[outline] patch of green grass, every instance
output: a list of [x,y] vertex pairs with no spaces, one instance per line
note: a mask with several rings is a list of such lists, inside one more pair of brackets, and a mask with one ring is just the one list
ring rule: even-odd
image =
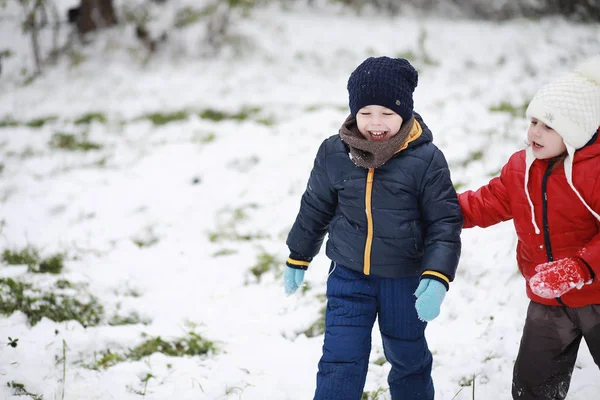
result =
[[174,122],[185,120],[187,120],[189,116],[189,111],[180,110],[182,111],[177,111],[169,113],[156,112],[150,114],[146,114],[143,118],[149,119],[154,125],[159,126],[165,125]]
[[20,250],[13,250],[5,249],[2,254],[2,261],[9,265],[35,265],[39,263],[40,259],[39,253],[37,249],[28,246]]
[[208,234],[209,242],[216,243],[224,240],[235,241],[249,241],[266,238],[269,236],[260,232],[245,234],[238,233],[237,225],[242,222],[246,221],[248,217],[246,210],[258,208],[257,204],[252,203],[232,210],[228,208],[220,211],[220,214],[224,213],[228,215],[228,220],[220,226],[219,230]]
[[127,315],[114,315],[108,322],[109,325],[114,326],[131,325],[135,325],[140,324],[147,325],[152,321],[147,318],[142,318],[137,312],[133,311]]
[[144,342],[128,352],[126,358],[133,360],[139,360],[152,354],[159,353],[174,357],[193,356],[203,355],[216,350],[214,343],[201,337],[201,335],[191,331],[185,336],[180,338],[176,338],[171,341],[164,340],[159,336],[155,337],[151,337]]
[[377,360],[373,361],[373,364],[380,366],[382,366],[387,362],[386,358],[382,356],[383,357],[379,357]]
[[237,253],[237,250],[224,248],[224,249],[219,250],[211,255],[213,256],[211,257],[218,257],[232,255]]
[[260,118],[256,120],[257,123],[266,126],[272,126],[276,124],[276,120],[274,118],[270,117],[266,117],[264,118]]
[[44,396],[32,393],[31,393],[27,391],[24,384],[19,382],[13,381],[9,381],[8,383],[7,381],[7,386],[12,389],[12,395],[15,396],[28,396],[32,398],[34,400],[42,400]]
[[129,392],[145,397],[147,393],[147,389],[148,383],[151,379],[155,379],[155,377],[152,373],[148,372],[143,376],[137,376],[140,380],[141,389],[136,389],[134,388],[130,385],[126,385],[126,388]]
[[216,139],[216,135],[215,134],[211,132],[200,138],[199,141],[206,144],[211,143]]
[[79,287],[77,293],[73,294],[73,289],[63,290],[65,286],[64,281],[57,282],[52,290],[44,292],[31,284],[3,277],[0,281],[0,314],[9,315],[17,311],[23,312],[26,316],[30,326],[35,326],[44,316],[56,322],[75,320],[81,323],[84,327],[97,325],[101,322],[104,311],[103,307],[94,296],[88,295],[87,302],[79,299],[87,293]]
[[16,127],[20,124],[11,117],[5,117],[4,119],[0,120],[0,128]]
[[[13,56],[14,54],[14,52],[10,49],[2,49],[4,50],[0,50],[0,58],[8,58]],[[0,5],[5,5],[6,3],[6,1],[2,1],[4,2],[0,2]]]
[[465,188],[465,183],[461,182],[455,182],[454,181],[453,186],[455,190],[455,191],[459,192],[464,186]]
[[75,67],[80,65],[84,62],[85,62],[87,58],[85,54],[84,53],[73,48],[71,48],[71,50],[67,53],[71,67]]
[[64,266],[64,255],[60,253],[42,259],[39,254],[39,251],[33,247],[29,246],[19,250],[13,250],[5,249],[2,254],[2,261],[9,265],[28,265],[29,269],[29,272],[40,273],[46,273],[59,274],[62,270]]
[[230,113],[214,109],[209,108],[201,111],[198,114],[200,118],[218,122],[225,120],[232,120],[243,121],[248,119],[252,116],[260,112],[260,108],[256,107],[246,107],[236,113]]
[[37,269],[31,272],[57,274],[61,273],[64,266],[64,254],[56,254],[48,258],[43,259],[40,263]]
[[103,113],[97,112],[92,112],[83,115],[79,118],[74,121],[74,124],[79,125],[85,124],[89,124],[95,121],[102,123],[106,123],[107,122],[107,118],[106,117]]
[[434,66],[438,66],[439,62],[433,59],[426,50],[425,43],[427,39],[428,34],[426,29],[422,28],[419,35],[418,42],[418,47],[422,62],[426,65]]
[[55,286],[60,289],[65,289],[74,288],[75,286],[69,281],[64,279],[60,279],[55,282]]
[[305,294],[309,292],[312,288],[312,286],[310,282],[304,281],[302,285],[301,285],[299,289],[302,294]]
[[54,116],[46,116],[48,117],[43,117],[32,120],[27,122],[25,125],[32,128],[39,128],[43,127],[46,123],[54,121],[58,119],[58,117]]
[[207,119],[212,121],[219,122],[230,118],[228,114],[224,112],[212,109],[205,109],[199,113],[199,117],[203,119]]
[[257,257],[257,261],[255,265],[251,267],[250,271],[256,278],[259,283],[263,275],[271,270],[275,270],[282,265],[283,265],[283,261],[279,260],[272,254],[262,251]]
[[364,392],[362,393],[361,400],[377,400],[382,399],[384,398],[379,396],[381,395],[382,397],[384,393],[388,390],[383,388],[378,388],[377,390]]
[[198,22],[203,18],[211,14],[211,8],[208,7],[204,9],[200,10],[194,8],[189,6],[187,6],[177,10],[174,21],[173,26],[176,28],[183,28]]
[[413,51],[412,50],[408,50],[402,52],[396,53],[395,57],[398,58],[403,58],[411,62],[415,62],[418,58],[417,54]]
[[470,386],[474,383],[475,377],[475,375],[474,375],[470,377],[467,377],[463,376],[459,381],[459,386],[464,387]]
[[51,140],[49,144],[51,148],[67,150],[72,151],[86,151],[97,150],[102,149],[102,145],[82,139],[77,138],[76,135],[58,132],[53,135]]
[[[273,126],[276,122],[273,117],[258,117],[261,110],[259,107],[243,107],[239,112],[229,112],[211,108],[207,108],[198,112],[197,115],[202,119],[218,122],[229,120],[238,121],[240,122],[252,119],[259,124],[267,126]],[[204,141],[209,142],[214,140],[213,134],[209,134]]]
[[[319,318],[314,321],[307,329],[302,332],[308,337],[315,337],[324,334],[325,330],[325,320],[326,304],[324,304],[319,311]],[[322,295],[323,299],[325,297]]]
[[[90,369],[99,371],[100,370],[107,369],[117,364],[117,363],[125,361],[125,359],[122,355],[118,353],[114,353],[109,349],[108,349],[99,353],[94,353],[94,362],[86,364],[82,364],[83,367]],[[97,356],[101,356],[98,358]]]
[[528,103],[524,103],[519,105],[514,105],[510,103],[504,101],[499,104],[492,106],[489,109],[490,112],[500,112],[507,113],[514,117],[523,117],[528,106]]
[[500,175],[501,171],[501,169],[497,169],[497,170],[492,171],[487,174],[488,177],[495,177]]
[[414,64],[418,64],[426,66],[438,66],[439,62],[431,57],[429,53],[426,48],[425,44],[428,36],[427,30],[421,27],[417,41],[417,51],[409,50],[395,54],[397,58],[405,58],[410,62]]
[[141,336],[147,339],[139,345],[124,352],[119,352],[109,349],[94,354],[94,360],[88,363],[80,362],[83,367],[94,370],[99,370],[106,369],[126,360],[138,361],[155,353],[161,353],[171,357],[198,356],[205,355],[209,353],[217,351],[216,345],[211,341],[204,339],[200,334],[190,331],[184,336],[170,340],[166,340],[159,336],[153,337],[149,337],[146,333]]
[[467,166],[471,163],[475,161],[478,161],[483,159],[484,153],[482,150],[478,150],[470,153],[467,157],[462,163],[462,167],[466,167]]
[[232,215],[232,222],[236,223],[237,222],[241,222],[248,219],[248,216],[244,208],[240,207],[235,209],[234,208]]
[[159,239],[155,237],[150,237],[152,238],[140,239],[132,239],[133,243],[137,245],[139,248],[143,248],[150,247],[156,244],[160,241]]
[[150,247],[158,243],[160,239],[154,232],[152,226],[147,226],[144,231],[138,234],[132,238],[133,243],[137,245],[140,248],[145,248]]
[[138,289],[127,286],[126,286],[122,292],[119,289],[115,290],[115,294],[129,297],[138,298],[142,296],[142,292]]

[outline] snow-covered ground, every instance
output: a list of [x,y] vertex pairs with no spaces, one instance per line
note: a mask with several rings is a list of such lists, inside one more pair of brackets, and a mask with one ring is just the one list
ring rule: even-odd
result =
[[[319,143],[336,131],[348,113],[346,82],[351,71],[369,55],[409,56],[421,73],[414,104],[434,133],[434,142],[446,153],[458,189],[476,188],[498,172],[511,153],[523,147],[527,122],[522,108],[540,86],[600,50],[600,26],[571,24],[560,19],[496,23],[352,13],[331,7],[285,11],[277,7],[256,9],[240,19],[220,56],[201,58],[202,25],[173,31],[158,53],[142,64],[144,49],[132,39],[131,27],[108,30],[29,84],[21,84],[20,69],[32,67],[27,38],[19,34],[17,22],[5,18],[0,25],[0,50],[13,49],[0,78],[0,137],[0,251],[37,247],[42,257],[64,253],[64,269],[60,275],[27,273],[27,267],[0,262],[0,277],[27,282],[42,290],[51,290],[59,279],[76,286],[65,293],[95,297],[105,310],[102,323],[85,327],[76,321],[56,322],[46,318],[30,327],[25,313],[17,312],[0,318],[0,344],[18,337],[18,347],[0,345],[0,399],[17,399],[19,382],[27,392],[49,399],[185,399],[302,400],[312,398],[323,336],[302,333],[321,319],[328,262],[323,252],[315,260],[306,276],[306,291],[286,298],[281,276],[287,252],[285,237],[294,220]],[[510,222],[490,228],[463,231],[463,254],[457,276],[446,298],[441,314],[426,331],[433,356],[437,400],[510,399],[511,372],[528,303],[514,257],[516,238]],[[190,338],[191,331],[214,343],[215,350],[201,356],[169,357],[159,352],[136,361],[127,359],[106,368],[89,369],[106,353],[124,354],[150,338]],[[568,400],[592,399],[600,396],[599,372],[583,343]],[[376,362],[384,355],[376,328],[366,389],[369,399],[390,399],[385,380],[390,364]],[[62,138],[99,144],[99,149],[72,151],[51,146]],[[161,125],[151,122],[149,114],[178,112],[189,117]],[[108,325],[111,316],[133,314],[146,324]],[[250,109],[248,118],[207,119],[206,109],[234,115]],[[168,25],[173,12],[157,13],[155,26]],[[250,271],[259,264],[269,268],[259,278]],[[26,122],[52,117],[40,127],[29,127]],[[77,119],[94,114],[91,123],[76,124]],[[58,1],[61,10],[74,2]],[[10,5],[0,13],[17,13]],[[0,293],[7,293],[6,279]]]

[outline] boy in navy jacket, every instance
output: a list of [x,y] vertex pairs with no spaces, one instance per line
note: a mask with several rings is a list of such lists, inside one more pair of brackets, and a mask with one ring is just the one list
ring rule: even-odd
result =
[[426,322],[436,318],[449,285],[454,278],[461,250],[460,236],[463,220],[457,197],[443,153],[432,142],[432,134],[419,115],[413,111],[413,93],[418,81],[418,73],[407,60],[383,57],[364,60],[351,75],[347,85],[351,114],[342,125],[338,134],[326,139],[319,148],[298,215],[286,241],[290,251],[284,275],[285,292],[289,295],[297,290],[312,259],[318,253],[327,232],[326,254],[332,261],[327,287],[326,327],[322,357],[319,363],[315,400],[360,400],[365,382],[370,351],[372,327],[377,316],[386,356],[392,367],[388,379],[392,400],[434,400],[434,389],[431,377],[432,357],[424,336]]

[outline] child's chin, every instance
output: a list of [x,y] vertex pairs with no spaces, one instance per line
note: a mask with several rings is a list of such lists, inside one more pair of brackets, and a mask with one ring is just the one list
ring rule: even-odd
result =
[[532,151],[536,159],[543,159],[547,158],[546,156],[546,152],[545,152],[543,147],[539,148],[532,145]]

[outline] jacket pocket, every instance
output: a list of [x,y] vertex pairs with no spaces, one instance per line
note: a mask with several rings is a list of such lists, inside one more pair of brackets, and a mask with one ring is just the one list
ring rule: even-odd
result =
[[421,226],[419,221],[412,221],[412,226],[414,241],[415,250],[416,250],[418,254],[422,254],[423,252],[424,243],[423,238],[423,233],[421,229]]
[[328,240],[333,244],[335,243],[334,236],[334,231],[336,226],[342,217],[341,215],[337,215],[336,217],[335,215],[329,226],[328,231]]

